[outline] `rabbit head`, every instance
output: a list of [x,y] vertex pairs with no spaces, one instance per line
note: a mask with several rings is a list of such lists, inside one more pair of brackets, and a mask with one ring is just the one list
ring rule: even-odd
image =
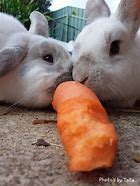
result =
[[61,82],[71,79],[71,74],[72,66],[71,62],[70,55],[64,48],[57,43],[54,39],[48,38],[48,25],[47,21],[43,15],[38,12],[33,12],[30,17],[31,21],[31,26],[29,30],[30,31],[20,32],[11,35],[8,41],[5,46],[0,52],[0,88],[1,86],[0,95],[0,100],[4,100],[4,101],[25,106],[34,107],[42,107],[46,106],[50,104],[52,100],[52,96],[55,89]]
[[88,0],[86,7],[87,22],[88,23],[77,37],[74,43],[74,48],[72,53],[73,69],[73,77],[75,81],[78,81],[83,83],[94,91],[101,100],[109,101],[118,106],[130,107],[134,105],[135,101],[140,98],[140,84],[139,80],[140,72],[140,64],[139,60],[140,54],[140,42],[138,42],[140,38],[137,33],[140,23],[140,0],[122,0],[120,3],[116,13],[111,15],[108,7],[104,0]]

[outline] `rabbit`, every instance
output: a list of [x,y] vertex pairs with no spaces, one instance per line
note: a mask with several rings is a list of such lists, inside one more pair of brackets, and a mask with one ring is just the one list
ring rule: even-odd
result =
[[104,0],[88,0],[86,6],[87,25],[83,29],[77,37],[74,43],[74,47],[72,53],[73,73],[73,79],[82,83],[93,90],[101,101],[105,101],[109,106],[122,107],[132,107],[135,105],[136,101],[140,99],[140,32],[139,28],[140,24],[140,0],[121,0],[121,1],[115,13],[112,15],[108,6]]
[[64,81],[72,79],[72,67],[71,56],[68,51],[56,42],[55,39],[48,37],[48,23],[45,17],[40,12],[34,11],[30,14],[31,25],[28,31],[17,19],[4,13],[0,13],[0,22],[2,26],[0,28],[0,101],[10,104],[18,105],[26,107],[39,108],[46,107],[51,104],[53,94],[57,86]]

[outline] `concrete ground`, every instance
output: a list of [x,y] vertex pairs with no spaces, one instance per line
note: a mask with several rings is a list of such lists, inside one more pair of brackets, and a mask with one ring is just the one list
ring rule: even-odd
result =
[[[112,110],[109,114],[111,120],[114,124],[119,136],[119,144],[116,162],[112,168],[93,171],[88,173],[70,173],[67,168],[67,159],[60,140],[55,120],[56,120],[56,113],[50,108],[46,110],[28,110],[20,108],[14,108],[9,112],[7,112],[7,106],[0,106],[0,186],[99,186],[103,185],[110,186],[114,186],[118,185],[127,186],[131,185],[140,186],[140,112],[127,112],[116,110]],[[49,123],[45,124],[32,125],[32,120],[36,118],[53,120]],[[48,146],[37,146],[40,144],[35,142],[39,139],[43,139],[51,145]]]

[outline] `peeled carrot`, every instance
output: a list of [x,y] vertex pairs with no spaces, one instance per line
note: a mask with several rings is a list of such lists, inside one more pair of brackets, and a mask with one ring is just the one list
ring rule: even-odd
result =
[[96,95],[88,88],[80,83],[72,81],[68,81],[63,83],[58,86],[54,94],[52,104],[54,108],[58,113],[58,119],[57,123],[62,143],[67,154],[68,158],[69,170],[72,171],[90,171],[97,168],[106,167],[111,167],[115,158],[116,154],[118,138],[114,128],[110,122],[107,114]]

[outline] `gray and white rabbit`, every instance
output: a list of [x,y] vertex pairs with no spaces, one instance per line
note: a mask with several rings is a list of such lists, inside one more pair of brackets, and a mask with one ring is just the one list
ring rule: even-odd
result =
[[4,101],[9,103],[22,105],[28,107],[43,107],[49,105],[51,102],[53,93],[58,84],[64,81],[71,79],[71,57],[69,53],[60,45],[54,39],[48,38],[48,23],[45,17],[40,13],[35,11],[30,14],[31,24],[29,31],[27,31],[23,25],[17,20],[13,17],[4,13],[0,13],[0,77],[0,101]]
[[140,33],[139,29],[140,23],[140,0],[121,0],[116,13],[111,15],[108,5],[106,4],[104,0],[88,0],[86,7],[86,11],[88,23],[81,32],[76,39],[74,44],[74,48],[72,53],[73,69],[73,77],[75,81],[82,82],[93,90],[101,100],[109,101],[113,105],[123,107],[132,107],[136,101],[140,99]]

